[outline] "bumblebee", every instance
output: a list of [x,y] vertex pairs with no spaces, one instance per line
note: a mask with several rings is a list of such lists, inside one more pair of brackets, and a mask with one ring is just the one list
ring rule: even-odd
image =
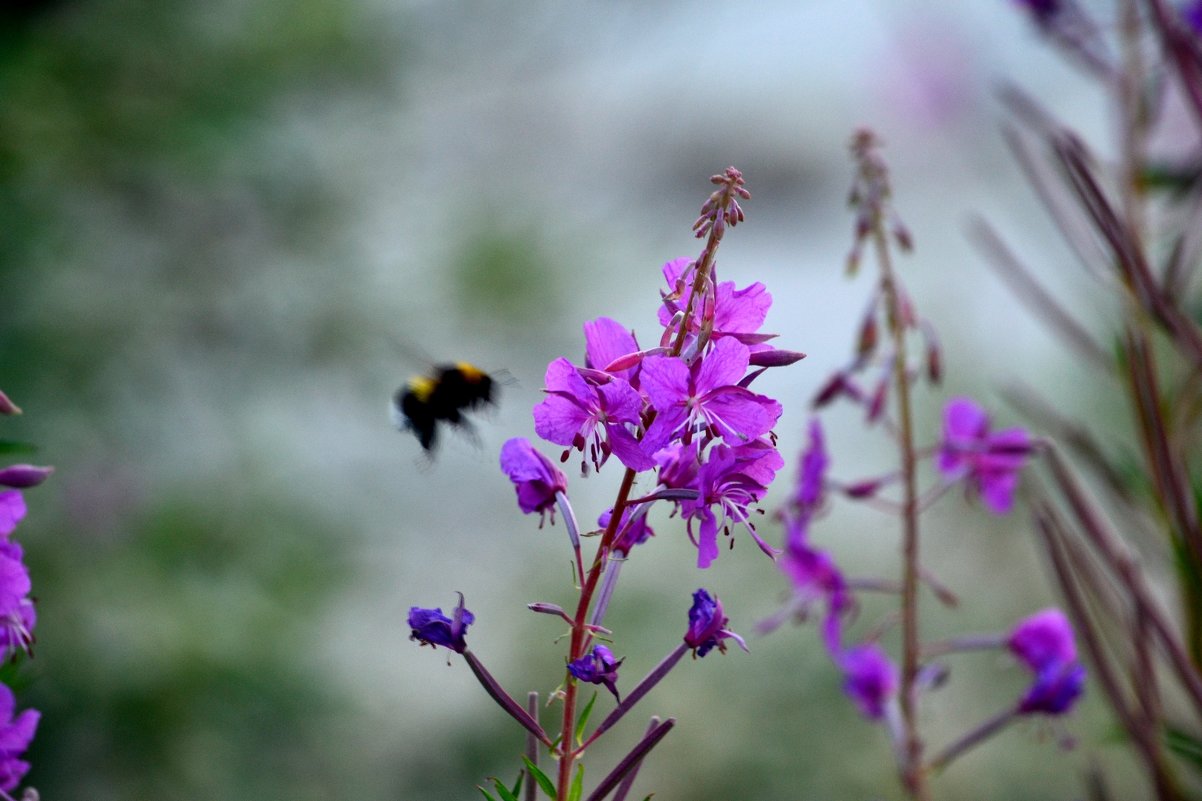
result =
[[392,420],[399,430],[412,430],[427,453],[434,450],[439,422],[444,421],[455,426],[470,426],[462,413],[494,402],[494,378],[466,361],[434,366],[429,374],[412,378],[395,392],[391,406]]

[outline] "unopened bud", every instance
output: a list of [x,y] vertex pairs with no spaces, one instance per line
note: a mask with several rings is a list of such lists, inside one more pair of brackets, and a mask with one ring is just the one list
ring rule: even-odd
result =
[[9,466],[0,470],[0,486],[22,489],[36,486],[40,484],[54,472],[54,467],[41,467],[23,464]]

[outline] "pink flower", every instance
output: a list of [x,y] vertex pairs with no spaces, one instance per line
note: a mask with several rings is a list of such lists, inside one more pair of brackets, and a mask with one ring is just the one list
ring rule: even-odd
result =
[[533,448],[526,438],[512,438],[503,445],[500,455],[501,468],[514,484],[520,509],[525,513],[544,512],[555,507],[557,493],[567,491],[567,477],[545,456]]
[[968,398],[953,398],[945,407],[943,440],[939,450],[938,467],[948,481],[966,479],[973,490],[979,494],[987,507],[996,514],[1005,514],[1011,509],[1020,471],[1032,451],[1033,443],[1027,432],[1019,427],[991,433],[989,419],[985,411]]

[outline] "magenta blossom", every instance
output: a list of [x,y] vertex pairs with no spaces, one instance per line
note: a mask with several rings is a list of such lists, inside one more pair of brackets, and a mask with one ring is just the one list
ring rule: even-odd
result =
[[1007,641],[1008,649],[1033,671],[1037,672],[1053,662],[1074,662],[1077,656],[1072,627],[1064,613],[1056,608],[1047,608],[1020,621],[1013,629]]
[[428,608],[411,607],[408,617],[408,623],[412,631],[410,639],[418,642],[423,645],[442,646],[458,653],[463,653],[467,647],[465,636],[468,626],[474,622],[474,615],[465,608],[463,595],[459,594],[459,603],[452,613],[450,618],[443,614],[441,608],[426,609]]
[[682,501],[680,505],[689,535],[698,547],[698,567],[705,570],[718,556],[718,530],[730,535],[730,524],[743,524],[759,547],[770,556],[775,557],[776,551],[760,537],[750,519],[750,506],[760,500],[767,491],[767,486],[751,475],[763,457],[750,461],[741,458],[738,450],[722,445],[716,445],[709,450],[707,460],[700,466],[694,487],[699,493],[698,499]]
[[968,398],[953,398],[945,407],[943,439],[939,450],[938,467],[948,481],[965,479],[990,510],[997,514],[1005,514],[1011,509],[1020,471],[1033,450],[1033,442],[1025,429],[1013,428],[991,433],[988,416],[983,409]]
[[14,490],[7,491],[0,491],[0,536],[6,537],[14,531],[17,525],[25,516],[28,511],[21,492]]
[[629,468],[641,471],[654,467],[654,461],[644,453],[630,428],[641,425],[643,401],[638,392],[624,379],[589,369],[587,381],[579,369],[562,357],[549,363],[545,377],[545,390],[548,397],[533,409],[536,433],[545,440],[579,450],[599,469],[612,452]]
[[[712,315],[712,340],[728,336],[739,339],[747,344],[757,344],[775,336],[757,333],[763,324],[773,299],[762,283],[756,282],[743,289],[736,289],[734,282],[718,282],[713,291],[712,307],[707,309],[707,303],[694,302],[692,317],[688,322],[688,332],[694,333],[705,327],[704,321],[707,315]],[[687,258],[680,258],[664,263],[663,273],[669,287],[669,293],[658,313],[661,324],[667,327],[677,313],[685,311],[692,289],[692,273],[685,274],[692,262]]]
[[829,553],[812,547],[809,543],[807,529],[808,519],[800,517],[787,520],[785,547],[778,564],[792,585],[794,596],[791,610],[802,619],[808,616],[811,608],[819,602],[825,605],[825,616],[822,623],[823,640],[833,657],[841,652],[842,620],[853,610],[853,598],[842,573]]
[[[584,333],[586,345],[586,367],[596,370],[604,371],[606,367],[618,360],[639,353],[639,348],[633,333],[611,318],[601,317],[584,324]],[[637,361],[635,366],[611,371],[616,375],[637,386]]]
[[725,653],[725,639],[730,638],[735,640],[743,650],[747,651],[746,644],[740,636],[725,628],[729,620],[725,615],[720,601],[703,588],[693,593],[693,603],[688,613],[689,625],[684,638],[684,643],[694,650],[697,657],[703,657],[716,646],[720,652]]
[[[654,531],[646,520],[646,503],[636,509],[632,510],[628,507],[624,513],[622,521],[612,545],[611,549],[615,556],[620,558],[629,555],[634,546],[641,544],[654,535]],[[612,508],[600,515],[598,525],[603,529],[607,528],[612,517]]]
[[732,445],[756,439],[770,431],[781,415],[780,403],[738,385],[747,373],[751,353],[746,346],[732,338],[716,342],[710,352],[690,366],[678,357],[652,356],[642,361],[641,386],[658,414],[647,432],[643,445],[646,452],[652,455],[677,437],[688,441],[699,430],[710,436],[721,437]]
[[620,698],[616,685],[618,677],[618,670],[624,659],[616,659],[608,647],[602,644],[595,645],[592,651],[579,659],[568,664],[567,669],[574,677],[580,681],[602,685],[606,687],[620,703]]
[[1013,629],[1007,641],[1008,648],[1035,676],[1032,684],[1019,703],[1017,711],[1021,714],[1040,713],[1054,715],[1063,714],[1070,710],[1083,691],[1086,674],[1084,667],[1078,663],[1073,630],[1066,616],[1058,608],[1048,608],[1023,619]]
[[567,490],[567,479],[563,472],[524,438],[512,438],[503,445],[500,455],[500,467],[514,484],[520,509],[526,514],[537,512],[544,514],[550,509],[553,513],[558,494]]
[[840,653],[836,658],[836,663],[845,676],[844,691],[854,702],[864,716],[872,720],[880,720],[885,716],[888,702],[895,698],[899,688],[898,669],[881,646],[874,642],[870,642],[855,646]]
[[30,764],[20,758],[27,749],[35,734],[41,715],[37,710],[27,709],[15,715],[15,699],[11,689],[0,683],[0,790],[9,793],[15,789],[29,769]]

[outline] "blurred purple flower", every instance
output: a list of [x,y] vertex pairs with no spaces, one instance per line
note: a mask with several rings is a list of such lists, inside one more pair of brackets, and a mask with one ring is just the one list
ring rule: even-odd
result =
[[824,498],[824,483],[825,473],[829,465],[829,458],[825,448],[825,439],[819,420],[814,417],[810,422],[808,447],[802,456],[798,486],[794,498],[794,502],[798,509],[809,515],[820,506]]
[[25,517],[27,510],[22,494],[14,489],[7,491],[0,491],[0,536],[7,537],[16,527],[19,522]]
[[1053,715],[1061,715],[1069,711],[1081,695],[1083,691],[1086,674],[1084,667],[1075,661],[1066,662],[1057,660],[1049,663],[1037,672],[1034,682],[1019,703],[1017,710],[1020,714],[1028,714],[1039,713]]
[[796,615],[805,619],[814,603],[823,602],[826,607],[826,615],[821,626],[824,643],[833,657],[841,652],[841,619],[852,610],[852,597],[843,575],[829,553],[811,547],[808,541],[808,518],[797,517],[786,520],[786,536],[784,552],[778,562],[782,571],[792,584],[794,596],[792,607]]
[[949,401],[945,407],[943,437],[939,452],[938,467],[948,481],[966,478],[988,508],[996,514],[1005,514],[1010,510],[1018,481],[1018,474],[1032,451],[1033,443],[1027,432],[1019,427],[991,433],[989,419],[984,410],[968,398],[959,397]]
[[620,703],[620,698],[616,685],[618,677],[618,669],[624,660],[617,660],[607,646],[599,644],[593,647],[592,652],[568,664],[568,671],[577,679],[581,681],[605,686],[615,697]]
[[520,509],[525,513],[539,512],[545,514],[548,509],[554,510],[557,493],[567,491],[567,479],[563,472],[524,438],[512,438],[503,445],[500,455],[500,467],[514,484]]
[[693,603],[689,611],[689,625],[684,638],[684,643],[694,650],[697,657],[703,657],[716,646],[720,652],[726,652],[724,639],[733,638],[745,652],[746,644],[740,636],[724,628],[729,621],[719,600],[703,588],[693,593]]
[[849,648],[836,656],[836,663],[845,676],[844,691],[855,703],[863,715],[872,720],[879,720],[884,717],[887,703],[897,694],[899,686],[898,669],[881,647],[873,641]]
[[29,596],[31,589],[31,582],[27,568],[23,561],[23,550],[19,544],[3,538],[0,542],[0,655],[6,656],[18,650],[31,653],[34,640],[33,631],[36,624],[36,612],[33,601]]
[[1069,621],[1062,611],[1056,608],[1048,608],[1023,619],[1014,627],[1007,641],[1008,649],[1033,671],[1038,672],[1053,662],[1074,662],[1077,657],[1073,630]]
[[465,635],[468,626],[474,622],[474,615],[464,607],[464,596],[460,593],[458,606],[453,610],[451,618],[446,617],[440,608],[431,609],[415,607],[409,608],[408,623],[412,630],[410,638],[424,645],[441,646],[462,654],[466,649]]
[[1183,18],[1196,35],[1202,36],[1202,0],[1192,0],[1181,9],[1181,14]]
[[11,689],[0,683],[0,789],[6,793],[14,790],[31,765],[19,758],[24,754],[36,731],[40,718],[40,712],[31,708],[15,715],[15,699]]
[[586,380],[578,369],[566,359],[560,358],[549,363],[545,376],[546,399],[533,408],[536,433],[545,440],[585,452],[597,470],[614,452],[626,467],[641,471],[654,467],[654,461],[644,453],[628,426],[641,424],[643,401],[638,392],[624,379],[604,373],[590,372],[594,380]]

